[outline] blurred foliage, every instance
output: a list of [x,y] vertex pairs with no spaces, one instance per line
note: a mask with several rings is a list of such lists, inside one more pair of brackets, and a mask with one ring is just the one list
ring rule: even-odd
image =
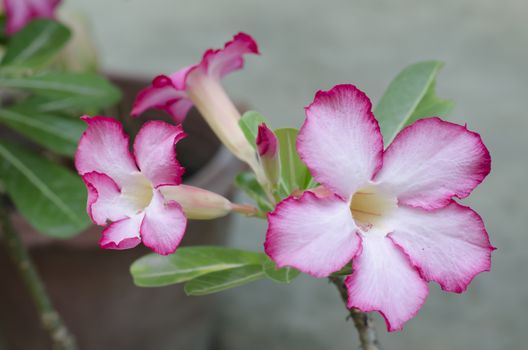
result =
[[121,97],[120,91],[104,77],[92,72],[72,72],[61,70],[55,61],[71,38],[69,29],[57,21],[46,19],[38,19],[31,22],[11,37],[2,34],[3,56],[0,62],[0,124],[11,130],[0,142],[0,181],[3,189],[17,209],[40,233],[53,237],[68,238],[80,232],[90,224],[85,212],[86,194],[82,180],[74,172],[71,165],[76,146],[85,126],[79,119],[81,114],[95,113],[118,102]]

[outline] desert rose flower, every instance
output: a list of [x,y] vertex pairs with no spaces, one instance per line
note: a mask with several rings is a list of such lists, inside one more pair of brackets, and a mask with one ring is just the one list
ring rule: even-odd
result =
[[278,183],[280,174],[280,162],[278,148],[278,140],[275,134],[267,127],[265,123],[258,126],[258,131],[256,141],[256,146],[259,159],[265,174],[270,184],[275,185]]
[[371,102],[365,94],[352,85],[339,85],[330,90],[317,92],[313,103],[306,108],[306,120],[299,134],[297,145],[298,152],[317,181],[327,189],[315,192],[307,191],[300,198],[290,197],[282,201],[268,217],[269,225],[265,245],[266,253],[280,266],[291,266],[316,277],[324,277],[342,268],[353,259],[353,273],[344,280],[349,294],[348,307],[367,311],[378,311],[384,316],[389,331],[400,330],[418,311],[428,295],[427,282],[436,281],[444,291],[462,293],[477,274],[490,269],[492,248],[482,220],[473,210],[454,201],[452,197],[465,198],[490,172],[490,155],[479,135],[464,127],[435,118],[422,119],[403,129],[385,151],[379,127],[371,111]]
[[163,110],[173,117],[176,123],[181,123],[189,110],[193,105],[198,109],[209,125],[226,147],[236,156],[250,165],[254,170],[258,168],[254,151],[243,134],[238,124],[241,116],[221,85],[221,80],[226,74],[243,68],[245,54],[259,54],[257,45],[251,36],[244,33],[239,33],[221,49],[210,49],[206,51],[199,63],[184,68],[170,75],[160,75],[154,78],[151,85],[140,92],[135,101],[132,112],[132,116],[138,116],[146,110],[152,108]]
[[184,234],[187,223],[186,212],[190,213],[193,219],[198,217],[192,214],[202,210],[200,219],[210,219],[223,216],[233,210],[244,209],[234,205],[220,195],[190,186],[180,185],[184,170],[177,161],[175,148],[175,144],[185,136],[181,126],[175,126],[159,121],[150,121],[145,123],[135,138],[132,155],[129,150],[129,140],[120,123],[113,118],[97,116],[93,117],[85,116],[81,118],[88,124],[88,128],[81,137],[75,157],[75,164],[86,185],[88,192],[87,210],[93,222],[98,225],[105,226],[100,243],[101,247],[109,249],[126,249],[135,247],[141,242],[157,253],[165,255],[175,252]]
[[6,31],[8,34],[12,34],[23,28],[27,23],[36,18],[55,18],[55,10],[61,1],[62,0],[3,0],[3,3],[7,19]]

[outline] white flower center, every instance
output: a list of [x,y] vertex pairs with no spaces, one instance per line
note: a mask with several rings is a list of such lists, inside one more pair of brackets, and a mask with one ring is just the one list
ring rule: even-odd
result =
[[353,195],[349,205],[353,219],[358,227],[364,232],[368,231],[373,228],[379,229],[384,227],[383,226],[388,213],[393,209],[397,207],[397,199],[383,192],[377,187],[372,185],[368,185],[360,189]]
[[121,196],[128,202],[130,206],[132,211],[136,213],[141,211],[145,209],[150,203],[152,199],[153,195],[153,187],[150,181],[142,173],[138,172],[131,175],[129,179],[122,189]]

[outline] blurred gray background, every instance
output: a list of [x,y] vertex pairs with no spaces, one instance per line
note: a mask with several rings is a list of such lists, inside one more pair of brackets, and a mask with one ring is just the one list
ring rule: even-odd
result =
[[[352,0],[320,1],[298,0],[289,1],[147,0],[66,0],[66,7],[83,10],[91,18],[105,71],[148,78],[158,73],[169,73],[198,60],[205,48],[220,46],[238,31],[247,31],[259,41],[262,57],[248,57],[246,69],[227,78],[224,83],[231,95],[267,116],[274,127],[289,126],[299,127],[303,119],[303,107],[309,103],[318,89],[328,89],[338,83],[355,83],[376,102],[391,79],[406,65],[423,59],[439,59],[447,63],[438,80],[439,96],[455,99],[457,105],[450,119],[481,133],[492,154],[493,172],[465,203],[470,205],[484,217],[492,242],[499,249],[494,253],[492,271],[478,276],[464,295],[446,294],[433,284],[429,298],[417,317],[409,322],[403,332],[388,334],[380,317],[375,315],[384,349],[526,349],[528,345],[528,185],[528,153],[526,104],[528,100],[528,4],[525,0],[447,0],[431,2],[415,0],[395,1]],[[357,340],[352,323],[345,321],[346,312],[333,287],[325,281],[301,277],[288,286],[263,281],[221,294],[223,306],[220,312],[218,337],[221,349],[356,349]],[[265,231],[264,223],[237,218],[230,245],[255,249],[261,249]]]

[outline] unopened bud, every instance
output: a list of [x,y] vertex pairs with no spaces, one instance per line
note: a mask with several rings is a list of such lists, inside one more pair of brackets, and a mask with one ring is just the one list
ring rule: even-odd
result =
[[185,214],[188,219],[201,219],[201,220],[218,218],[226,215],[233,210],[233,205],[228,199],[216,193],[197,187],[182,184],[177,186],[162,186],[160,190],[166,200],[173,200],[180,204]]
[[265,123],[261,123],[258,128],[258,132],[256,140],[256,146],[260,161],[265,174],[271,184],[277,184],[280,177],[280,161],[278,149],[278,140],[275,134],[267,127]]

